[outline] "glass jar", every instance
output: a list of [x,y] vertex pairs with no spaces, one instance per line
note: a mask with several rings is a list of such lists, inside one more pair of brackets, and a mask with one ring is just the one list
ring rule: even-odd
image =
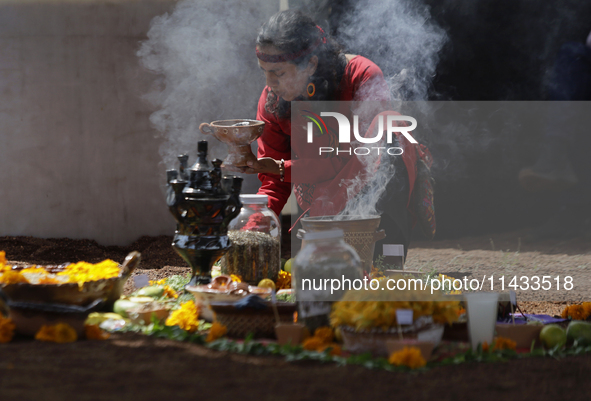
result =
[[329,318],[333,302],[338,302],[349,289],[358,288],[362,285],[364,276],[360,258],[353,247],[345,243],[343,230],[337,229],[327,231],[305,232],[303,240],[302,249],[295,257],[292,267],[292,287],[298,303],[298,320],[304,324],[313,332],[316,328],[329,325]]
[[221,270],[223,274],[234,274],[240,277],[243,281],[255,286],[263,279],[267,278],[276,283],[281,266],[281,226],[277,216],[268,206],[268,195],[240,195],[240,199],[243,204],[240,214],[229,223],[228,236],[232,243],[231,247],[221,259]]

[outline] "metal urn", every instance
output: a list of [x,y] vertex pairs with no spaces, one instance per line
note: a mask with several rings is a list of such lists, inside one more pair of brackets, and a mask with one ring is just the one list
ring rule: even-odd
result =
[[214,159],[210,164],[207,159],[208,141],[199,141],[198,146],[198,158],[194,165],[188,168],[188,155],[178,156],[180,163],[179,170],[167,170],[167,204],[177,223],[177,227],[172,246],[183,259],[188,263],[192,270],[192,275],[189,285],[208,284],[211,280],[211,270],[214,263],[219,260],[230,247],[231,243],[227,235],[228,225],[240,212],[242,205],[239,198],[243,179],[236,176],[222,176],[222,160]]

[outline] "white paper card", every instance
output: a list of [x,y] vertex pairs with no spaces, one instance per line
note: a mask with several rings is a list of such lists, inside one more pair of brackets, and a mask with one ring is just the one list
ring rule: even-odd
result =
[[383,256],[404,256],[404,245],[383,244]]
[[134,284],[135,288],[141,288],[145,287],[149,285],[149,278],[147,275],[143,274],[139,275],[137,275],[133,277],[134,281]]
[[298,313],[298,318],[304,318],[321,315],[329,315],[331,312],[332,303],[328,302],[310,301],[300,302]]
[[516,306],[517,305],[516,300],[516,292],[512,290],[509,292],[510,298],[510,302],[514,305]]
[[433,342],[437,346],[441,340],[443,335],[444,328],[442,325],[441,327],[437,327],[421,331],[417,335],[417,341],[424,341]]
[[397,321],[399,325],[411,325],[413,322],[413,310],[411,309],[397,309],[396,312]]

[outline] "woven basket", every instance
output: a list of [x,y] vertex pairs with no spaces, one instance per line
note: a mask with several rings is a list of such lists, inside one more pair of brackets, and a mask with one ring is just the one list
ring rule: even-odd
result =
[[[121,270],[119,276],[111,278],[85,282],[80,287],[78,283],[46,284],[17,283],[7,284],[0,284],[0,290],[12,301],[19,302],[44,303],[83,306],[87,305],[98,299],[102,299],[106,301],[103,307],[104,310],[111,310],[114,303],[122,295],[125,282],[140,263],[141,256],[139,252],[132,252],[126,258],[124,264],[120,266]],[[66,265],[44,267],[49,273],[57,273],[64,270]],[[19,271],[32,266],[28,266],[13,268],[14,271]]]
[[[227,335],[231,337],[243,338],[250,334],[257,338],[264,337],[271,338],[275,337],[275,326],[276,322],[274,313],[269,302],[269,307],[263,310],[250,308],[238,309],[233,306],[233,303],[213,302],[209,304],[215,315],[216,321],[227,327]],[[297,308],[294,303],[287,303],[277,302],[277,308],[279,313],[280,321],[284,323],[293,323],[293,315]]]
[[[399,340],[399,336],[397,328],[392,328],[386,332],[379,329],[375,329],[358,332],[354,327],[344,326],[340,326],[345,349],[354,353],[362,353],[369,352],[375,355],[388,356],[387,340]],[[443,335],[444,325],[433,323],[431,319],[422,317],[411,326],[403,326],[402,330],[404,339],[414,339],[433,342],[436,345],[440,342]]]

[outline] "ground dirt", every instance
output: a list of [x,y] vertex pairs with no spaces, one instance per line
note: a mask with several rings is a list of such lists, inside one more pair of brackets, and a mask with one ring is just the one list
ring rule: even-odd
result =
[[[170,399],[313,400],[357,400],[393,398],[415,400],[439,399],[444,400],[588,400],[587,375],[591,368],[591,355],[554,360],[550,358],[517,360],[504,363],[472,363],[433,369],[423,373],[392,373],[357,367],[343,367],[312,362],[290,364],[279,358],[242,356],[212,351],[200,346],[129,334],[116,334],[106,341],[81,341],[69,344],[50,344],[19,338],[9,344],[0,344],[0,400],[166,400]],[[529,244],[522,243],[523,231],[502,234],[442,241],[414,242],[408,254],[406,268],[412,270],[435,271],[456,277],[464,275],[470,278],[513,276],[556,275],[573,277],[574,291],[518,291],[518,300],[523,312],[559,315],[565,305],[590,299],[591,242],[583,238],[560,242],[548,241]],[[170,246],[171,237],[144,237],[127,247],[104,247],[90,240],[43,239],[24,237],[0,237],[0,248],[11,262],[22,264],[57,264],[81,260],[97,262],[106,258],[122,261],[130,250],[142,251],[142,266],[135,274],[147,274],[152,280],[189,271]],[[283,247],[284,257],[289,251]]]

